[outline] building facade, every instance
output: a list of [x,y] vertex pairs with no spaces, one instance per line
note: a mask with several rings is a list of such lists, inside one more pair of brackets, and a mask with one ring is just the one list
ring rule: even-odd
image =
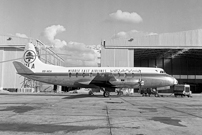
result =
[[139,36],[128,39],[124,38],[125,39],[118,39],[107,41],[103,44],[101,52],[101,66],[124,67],[158,67],[162,68],[169,74],[173,76],[177,79],[180,84],[190,84],[192,92],[198,93],[202,92],[202,33],[202,29],[194,30],[173,33],[169,33],[154,35],[149,35]]

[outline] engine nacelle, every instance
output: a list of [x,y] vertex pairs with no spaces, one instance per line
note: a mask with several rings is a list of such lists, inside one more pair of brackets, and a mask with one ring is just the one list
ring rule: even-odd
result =
[[[140,80],[138,79],[131,78],[133,79],[118,79],[110,81],[109,82],[113,85],[117,87],[132,88],[140,87],[139,86],[140,84]],[[144,81],[141,81],[141,83],[145,84],[144,83]]]

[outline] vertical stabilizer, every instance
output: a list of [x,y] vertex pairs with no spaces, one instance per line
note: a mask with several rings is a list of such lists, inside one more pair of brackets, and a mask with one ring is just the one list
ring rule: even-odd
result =
[[38,72],[36,71],[41,71],[41,67],[42,69],[46,64],[40,61],[38,54],[36,50],[36,48],[33,43],[28,43],[25,47],[25,51],[23,57],[25,64],[28,68],[32,70]]

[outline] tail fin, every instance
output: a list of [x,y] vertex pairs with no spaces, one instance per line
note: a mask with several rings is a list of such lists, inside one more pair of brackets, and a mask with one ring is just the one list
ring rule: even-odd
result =
[[41,61],[39,58],[38,52],[35,50],[39,50],[33,45],[35,44],[29,43],[28,43],[25,48],[25,51],[23,57],[25,64],[30,70],[31,68],[31,71],[37,72],[41,71],[43,67],[45,67],[46,64],[42,62]]
[[46,73],[46,71],[50,72],[51,70],[51,72],[56,70],[57,72],[62,71],[66,72],[66,68],[53,65],[43,63],[39,58],[38,54],[36,50],[36,48],[33,43],[28,43],[25,48],[25,51],[23,57],[25,64],[23,65],[22,63],[18,62],[13,62],[14,65],[19,74],[21,73],[21,74],[25,73],[27,74],[36,73],[40,73],[45,71]]

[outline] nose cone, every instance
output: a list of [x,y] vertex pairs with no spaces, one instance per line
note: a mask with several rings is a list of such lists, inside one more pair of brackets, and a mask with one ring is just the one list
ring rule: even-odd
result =
[[177,78],[176,80],[174,77],[170,76],[167,78],[167,84],[168,82],[169,86],[172,86],[178,84]]
[[177,79],[173,78],[173,83],[174,85],[178,84],[178,83]]

